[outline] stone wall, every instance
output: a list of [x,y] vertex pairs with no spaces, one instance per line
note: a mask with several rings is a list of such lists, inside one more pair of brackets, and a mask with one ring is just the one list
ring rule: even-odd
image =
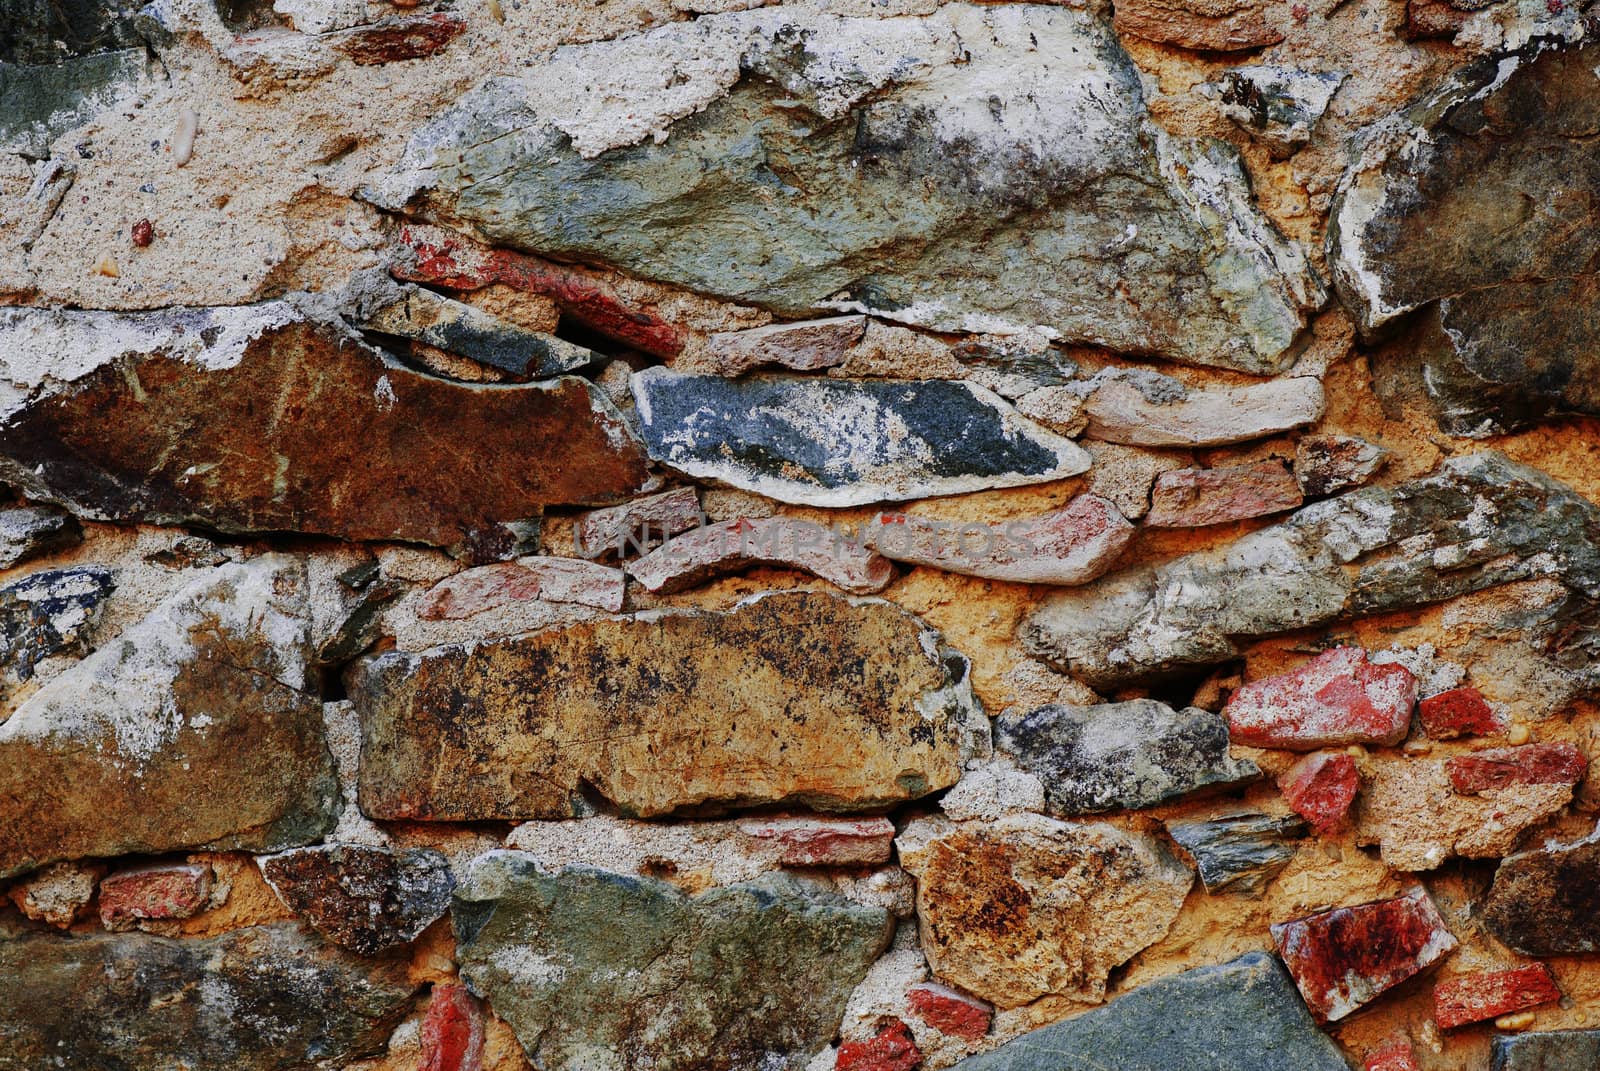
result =
[[1596,461],[1600,230],[1600,43],[1580,0],[1101,0],[1056,4],[869,0],[0,0],[0,926],[0,1071],[939,1071],[1470,1071],[1600,1067],[1600,851],[1588,761],[1600,750],[1600,465]]

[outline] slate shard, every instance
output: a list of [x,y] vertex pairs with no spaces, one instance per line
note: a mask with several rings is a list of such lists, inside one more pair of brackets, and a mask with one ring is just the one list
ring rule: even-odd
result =
[[680,373],[656,366],[631,379],[643,438],[652,458],[694,478],[713,480],[789,503],[833,507],[861,505],[1040,483],[1076,475],[1089,468],[1089,457],[1075,444],[1019,416],[1010,405],[989,391],[959,380],[843,380],[757,374],[740,380]]
[[849,994],[890,940],[891,918],[884,909],[852,904],[798,879],[778,874],[689,896],[668,883],[580,867],[545,874],[523,853],[498,851],[479,858],[457,895],[453,912],[463,980],[510,1024],[533,1062],[552,1071],[614,1071],[645,1066],[666,1070],[761,1068],[797,1070],[836,1036]]
[[1112,1066],[1120,1071],[1349,1071],[1339,1048],[1314,1024],[1280,964],[1267,953],[1253,952],[1221,965],[1197,968],[1141,986],[1103,1007],[1026,1034],[992,1051],[955,1064],[958,1071],[1091,1071]]
[[0,693],[8,683],[30,681],[39,662],[58,654],[85,654],[93,627],[105,602],[116,586],[111,571],[95,565],[36,572],[0,588]]
[[[1038,326],[1061,340],[1270,375],[1292,360],[1291,345],[1323,294],[1301,251],[1278,234],[1254,206],[1237,155],[1223,143],[1158,136],[1150,127],[1136,72],[1106,21],[1086,12],[1042,5],[962,5],[924,16],[884,20],[777,9],[713,13],[626,39],[566,46],[532,72],[488,81],[415,134],[395,169],[364,193],[380,207],[471,227],[494,242],[566,261],[598,263],[713,296],[762,306],[785,318],[840,312],[869,313],[940,331],[1016,331]],[[567,90],[571,79],[651,65],[663,91],[649,93],[613,74],[581,101]]]
[[264,1071],[327,1066],[382,1052],[392,1030],[409,1010],[415,989],[403,961],[374,962],[347,954],[287,923],[238,928],[219,937],[172,939],[145,934],[44,935],[26,932],[0,933],[0,974],[15,983],[0,1009],[0,1071],[31,1071],[51,1067],[160,1071],[173,1067],[175,1053],[192,1067]]
[[[8,379],[19,397],[0,392],[0,472],[34,497],[60,502],[84,516],[120,522],[199,524],[225,532],[295,531],[357,539],[393,539],[449,546],[470,542],[515,542],[504,525],[538,514],[544,505],[615,502],[645,486],[647,458],[620,415],[587,381],[571,377],[517,386],[458,383],[413,371],[366,345],[335,319],[310,315],[285,301],[246,307],[130,313],[33,309],[0,309],[0,383]],[[50,366],[51,354],[73,354],[71,368]],[[472,449],[440,451],[441,434]]]
[[1588,770],[1588,760],[1575,745],[1564,741],[1502,748],[1493,748],[1451,757],[1446,763],[1453,789],[1462,795],[1477,794],[1514,785],[1575,785],[1582,780]]
[[519,636],[410,653],[390,652],[354,665],[345,678],[363,725],[360,795],[363,813],[381,819],[487,820],[574,817],[585,784],[633,816],[650,817],[687,809],[792,803],[833,811],[864,810],[915,798],[956,783],[968,759],[989,753],[988,722],[971,694],[966,658],[943,647],[938,634],[888,602],[850,600],[817,591],[760,596],[725,611],[666,610],[595,619]]
[[1568,845],[1529,851],[1509,856],[1500,865],[1482,908],[1482,922],[1490,934],[1513,950],[1525,955],[1544,956],[1600,951],[1600,842],[1586,841]]
[[323,730],[321,700],[311,689],[307,580],[302,564],[289,557],[267,555],[205,571],[117,639],[52,678],[0,724],[0,878],[56,860],[205,847],[270,851],[314,841],[335,824],[340,796]]
[[82,530],[75,518],[64,510],[48,506],[20,506],[0,510],[0,569],[7,569],[47,553],[77,544],[82,538]]
[[1297,841],[1308,833],[1308,823],[1297,817],[1284,817],[1258,813],[1245,813],[1220,816],[1206,820],[1167,822],[1167,832],[1194,859],[1207,894],[1235,893],[1259,898],[1268,883],[1295,855]]
[[1600,1065],[1600,1030],[1559,1030],[1496,1036],[1493,1040],[1491,1071],[1563,1071]]
[[1144,523],[1151,527],[1188,528],[1234,522],[1286,511],[1300,506],[1304,500],[1299,486],[1282,461],[1270,460],[1208,469],[1182,469],[1161,473],[1152,488],[1151,506]]
[[1179,711],[1155,700],[1141,699],[1121,703],[1081,706],[1045,705],[1024,716],[1003,716],[996,727],[996,744],[1044,782],[1048,810],[1059,815],[1078,815],[1149,807],[1207,789],[1223,789],[1256,780],[1262,775],[1254,762],[1230,758],[1227,726],[1218,714],[1192,707]]
[[327,940],[363,955],[375,955],[413,940],[449,909],[454,883],[445,856],[432,849],[395,850],[356,844],[329,844],[290,850],[259,859],[262,875],[284,903]]

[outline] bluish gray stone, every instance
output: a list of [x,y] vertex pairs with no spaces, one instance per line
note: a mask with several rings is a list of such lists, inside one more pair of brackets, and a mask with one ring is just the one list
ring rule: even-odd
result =
[[115,586],[111,571],[100,566],[82,566],[34,573],[0,588],[0,675],[18,682],[30,680],[39,661],[60,653],[84,653],[91,629],[102,605]]
[[1192,707],[1179,711],[1155,700],[1142,699],[1119,703],[1082,706],[1046,705],[1023,716],[1004,716],[996,723],[996,745],[1015,756],[1020,765],[1040,778],[1045,787],[1047,807],[1053,814],[1072,815],[1148,807],[1208,788],[1222,788],[1255,780],[1262,774],[1254,762],[1230,758],[1227,724],[1219,714]]
[[41,159],[50,155],[50,146],[56,137],[90,120],[100,110],[112,104],[120,92],[134,86],[145,68],[145,53],[142,48],[102,52],[48,65],[23,65],[0,62],[0,151]]
[[1600,1030],[1560,1030],[1496,1036],[1492,1044],[1492,1071],[1589,1071],[1600,1066]]
[[1089,467],[1089,455],[1074,443],[1019,416],[1009,404],[987,390],[962,381],[843,380],[801,376],[759,375],[733,380],[718,376],[680,373],[657,366],[632,377],[641,435],[652,458],[696,478],[714,480],[788,502],[836,508],[1046,482],[1081,473]]
[[1213,895],[1228,892],[1259,897],[1267,884],[1294,856],[1296,848],[1294,841],[1305,836],[1309,828],[1307,822],[1297,816],[1275,816],[1262,813],[1241,813],[1200,820],[1167,822],[1168,834],[1194,859],[1207,892]]
[[988,1053],[955,1064],[956,1071],[1279,1071],[1349,1071],[1337,1046],[1317,1028],[1289,978],[1277,960],[1266,953],[1252,952],[1219,966],[1197,968],[1145,985],[1100,1008],[1024,1035]]

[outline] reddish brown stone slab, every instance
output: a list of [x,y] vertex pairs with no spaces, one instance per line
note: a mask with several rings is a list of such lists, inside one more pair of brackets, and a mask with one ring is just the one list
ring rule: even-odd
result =
[[1558,1000],[1562,994],[1546,965],[1533,964],[1504,971],[1479,972],[1440,983],[1434,989],[1435,1022],[1443,1030],[1494,1018]]
[[1327,911],[1270,927],[1277,949],[1313,1015],[1322,1023],[1343,1019],[1387,990],[1415,975],[1455,948],[1457,943],[1423,888],[1419,887],[1401,897]]
[[1571,743],[1559,742],[1490,749],[1448,759],[1448,769],[1451,782],[1456,792],[1467,795],[1514,785],[1552,784],[1575,784],[1585,776],[1588,763],[1583,754]]
[[115,931],[132,929],[139,920],[183,919],[195,915],[206,906],[211,893],[213,878],[211,867],[203,863],[146,867],[113,874],[102,881],[99,888],[99,914],[104,928]]
[[389,18],[339,34],[335,47],[359,65],[376,65],[422,58],[435,54],[464,32],[467,24],[460,16],[441,13]]
[[[537,516],[545,505],[611,503],[639,490],[648,478],[644,453],[620,416],[586,380],[570,377],[523,385],[476,385],[441,379],[394,364],[335,325],[311,321],[284,303],[253,307],[248,316],[199,309],[135,315],[48,312],[69,324],[56,336],[89,339],[114,332],[142,338],[127,352],[108,352],[106,362],[65,389],[46,392],[11,416],[0,439],[0,469],[10,468],[36,492],[92,517],[124,522],[199,523],[228,532],[298,531],[354,539],[406,540],[436,545],[513,546],[503,522]],[[166,337],[193,348],[187,359],[164,351]]]
[[892,1019],[880,1027],[877,1034],[869,1040],[846,1042],[841,1045],[836,1056],[835,1071],[911,1071],[921,1063],[921,1054],[905,1023],[897,1019]]
[[1469,686],[1462,686],[1421,699],[1418,703],[1418,717],[1426,734],[1433,739],[1447,739],[1469,735],[1490,735],[1503,731],[1504,726],[1500,718],[1478,690]]
[[540,556],[530,556],[515,560],[478,567],[448,577],[429,589],[420,602],[417,615],[424,620],[460,620],[515,602],[533,600],[584,605],[613,612],[621,610],[625,592],[625,576],[621,571],[578,559]]
[[933,982],[924,982],[913,986],[906,992],[909,1011],[921,1021],[945,1034],[969,1040],[978,1040],[987,1035],[993,1016],[994,1006],[952,988]]
[[1266,5],[1258,0],[1135,0],[1115,5],[1114,27],[1119,32],[1159,43],[1206,51],[1230,52],[1261,48],[1281,41],[1284,34],[1265,19]]
[[1352,744],[1397,744],[1406,734],[1415,700],[1416,680],[1409,670],[1397,664],[1369,664],[1365,650],[1344,646],[1324,652],[1297,670],[1249,683],[1234,693],[1224,710],[1233,742],[1250,746],[1304,750]]
[[1304,502],[1298,481],[1282,461],[1270,459],[1247,464],[1209,469],[1191,468],[1165,472],[1159,475],[1153,487],[1151,506],[1144,523],[1152,527],[1199,527],[1248,519],[1297,508]]
[[392,270],[397,278],[460,290],[474,290],[497,283],[553,299],[563,312],[592,330],[648,354],[668,359],[681,352],[688,337],[685,329],[625,299],[601,277],[582,269],[507,250],[483,247],[442,228],[414,224],[401,228],[401,240],[415,256]]
[[778,861],[785,865],[806,866],[868,865],[889,862],[896,829],[891,821],[881,817],[856,819],[808,816],[778,818],[740,823],[739,829],[744,835],[761,840],[774,841],[783,846]]
[[1293,811],[1307,820],[1319,833],[1328,834],[1337,829],[1347,815],[1360,786],[1359,774],[1354,758],[1343,752],[1322,752],[1309,755],[1294,764],[1278,778],[1278,787]]
[[674,538],[627,566],[627,572],[653,593],[673,593],[687,590],[714,578],[761,564],[804,570],[852,593],[865,594],[881,591],[894,577],[893,567],[885,557],[865,547],[858,538],[816,522],[780,516],[761,518],[741,518],[697,528]]
[[484,1024],[481,1004],[465,986],[454,984],[435,984],[421,1027],[422,1062],[419,1071],[481,1071],[484,1042]]
[[1406,1037],[1400,1036],[1389,1039],[1367,1054],[1363,1062],[1363,1071],[1420,1071],[1411,1041]]

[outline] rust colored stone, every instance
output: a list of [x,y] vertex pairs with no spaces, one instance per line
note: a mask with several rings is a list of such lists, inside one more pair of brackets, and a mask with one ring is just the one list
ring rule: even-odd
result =
[[484,1024],[481,1004],[464,985],[453,984],[439,984],[434,987],[421,1027],[422,1062],[419,1071],[481,1071],[484,1042]]
[[1305,750],[1359,743],[1397,744],[1406,734],[1415,700],[1416,680],[1409,670],[1398,664],[1369,664],[1365,650],[1342,646],[1325,652],[1296,670],[1249,683],[1234,693],[1224,710],[1233,743],[1257,747]]
[[1548,967],[1541,963],[1503,971],[1479,972],[1440,983],[1434,989],[1434,1020],[1441,1029],[1449,1029],[1494,1018],[1558,1000],[1562,995]]
[[1209,469],[1190,468],[1161,473],[1153,486],[1151,506],[1144,523],[1152,527],[1198,527],[1242,520],[1293,509],[1303,504],[1303,496],[1297,481],[1282,461],[1269,459],[1260,462]]
[[813,816],[778,818],[740,823],[739,829],[744,835],[761,840],[778,842],[783,847],[778,862],[792,866],[830,866],[879,864],[889,862],[895,829],[892,821],[882,817],[855,819]]
[[1563,742],[1490,749],[1450,758],[1447,765],[1452,785],[1456,792],[1468,795],[1515,785],[1561,784],[1574,785],[1584,777],[1588,764],[1587,759],[1573,744]]
[[987,1036],[993,1016],[993,1007],[986,1002],[935,982],[925,982],[912,986],[907,992],[907,1004],[910,1011],[921,1021],[945,1034],[975,1041]]
[[1397,898],[1326,911],[1270,927],[1277,949],[1313,1015],[1321,1022],[1339,1021],[1443,957],[1458,944],[1424,890],[1420,887]]
[[906,1024],[898,1019],[891,1019],[880,1027],[876,1035],[869,1040],[845,1042],[839,1047],[835,1065],[836,1071],[911,1071],[921,1063],[921,1054]]
[[465,20],[453,14],[436,13],[430,14],[389,18],[368,26],[359,27],[341,35],[335,47],[359,65],[376,65],[427,57],[440,51],[467,29]]
[[1504,727],[1502,721],[1477,689],[1469,686],[1462,686],[1421,699],[1418,704],[1418,716],[1424,730],[1430,738],[1447,739],[1467,735],[1486,735],[1500,733]]
[[1159,43],[1204,51],[1233,52],[1260,48],[1280,42],[1284,35],[1264,18],[1266,5],[1256,0],[1137,0],[1131,3],[1118,3],[1113,14],[1116,31]]
[[183,919],[195,915],[205,907],[211,894],[213,879],[211,866],[203,864],[153,866],[118,872],[102,880],[99,889],[99,915],[104,928],[114,931],[133,929],[139,920]]
[[508,250],[484,247],[440,228],[409,224],[401,229],[401,240],[415,256],[392,270],[397,278],[463,290],[476,290],[498,282],[524,292],[541,294],[553,299],[565,314],[600,334],[651,355],[669,359],[681,352],[687,339],[687,331],[650,311],[633,306],[600,277],[579,268]]
[[1363,1062],[1363,1071],[1420,1071],[1410,1039],[1402,1035],[1388,1039],[1378,1047],[1367,1053]]
[[1294,764],[1278,778],[1278,787],[1293,811],[1307,820],[1319,833],[1328,834],[1338,828],[1347,814],[1360,786],[1359,772],[1353,757],[1344,752],[1319,752],[1307,756]]

